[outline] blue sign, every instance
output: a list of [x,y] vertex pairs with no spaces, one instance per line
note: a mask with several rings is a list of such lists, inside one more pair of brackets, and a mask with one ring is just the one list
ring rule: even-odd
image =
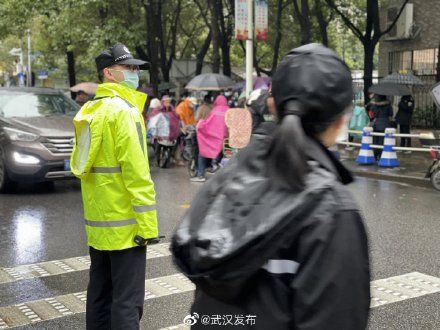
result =
[[48,77],[48,70],[40,70],[37,75],[38,77],[38,79],[47,79]]

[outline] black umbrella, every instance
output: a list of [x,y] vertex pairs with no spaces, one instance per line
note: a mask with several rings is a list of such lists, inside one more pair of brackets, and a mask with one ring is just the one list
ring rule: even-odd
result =
[[219,91],[231,88],[233,88],[235,84],[230,78],[224,75],[213,73],[205,73],[207,74],[202,74],[195,77],[187,84],[185,88],[189,90],[202,91]]
[[394,83],[381,83],[372,86],[369,88],[369,92],[372,93],[380,95],[389,96],[396,96],[411,95],[411,91],[410,90],[407,86]]

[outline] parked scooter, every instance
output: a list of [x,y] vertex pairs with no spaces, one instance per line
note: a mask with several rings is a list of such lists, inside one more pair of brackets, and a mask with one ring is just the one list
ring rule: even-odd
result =
[[433,162],[428,170],[427,175],[426,173],[426,178],[430,178],[432,184],[435,189],[440,191],[440,146],[435,146],[437,147],[431,147],[430,153],[432,158],[433,158]]
[[165,168],[169,167],[173,153],[175,147],[177,142],[176,140],[171,140],[173,141],[162,139],[157,139],[154,143],[155,152],[155,156],[157,163],[157,165],[161,168]]
[[429,134],[419,140],[424,147],[430,147],[430,154],[433,160],[433,161],[426,174],[424,178],[429,178],[432,184],[435,189],[440,191],[440,139],[433,134]]
[[188,173],[191,178],[196,176],[197,172],[198,147],[197,141],[196,130],[195,126],[189,126],[187,129],[186,134],[184,138],[184,145],[182,157],[188,162]]

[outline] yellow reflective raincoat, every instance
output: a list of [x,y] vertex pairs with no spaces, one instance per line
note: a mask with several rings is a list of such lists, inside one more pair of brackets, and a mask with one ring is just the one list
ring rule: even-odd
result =
[[146,99],[146,95],[119,84],[113,83],[104,83],[98,86],[95,99],[85,104],[74,118],[75,136],[75,143],[71,159],[71,170],[81,181],[85,223],[88,245],[98,250],[121,250],[137,246],[133,238],[138,235],[146,239],[158,236],[156,205],[154,185],[151,179],[147,153],[146,134],[142,113]]

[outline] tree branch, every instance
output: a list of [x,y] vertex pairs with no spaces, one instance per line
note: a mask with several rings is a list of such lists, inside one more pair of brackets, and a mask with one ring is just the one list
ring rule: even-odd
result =
[[333,0],[325,0],[329,7],[332,9],[339,15],[346,25],[355,35],[363,44],[365,40],[365,38],[360,29],[354,25],[351,21],[335,4]]

